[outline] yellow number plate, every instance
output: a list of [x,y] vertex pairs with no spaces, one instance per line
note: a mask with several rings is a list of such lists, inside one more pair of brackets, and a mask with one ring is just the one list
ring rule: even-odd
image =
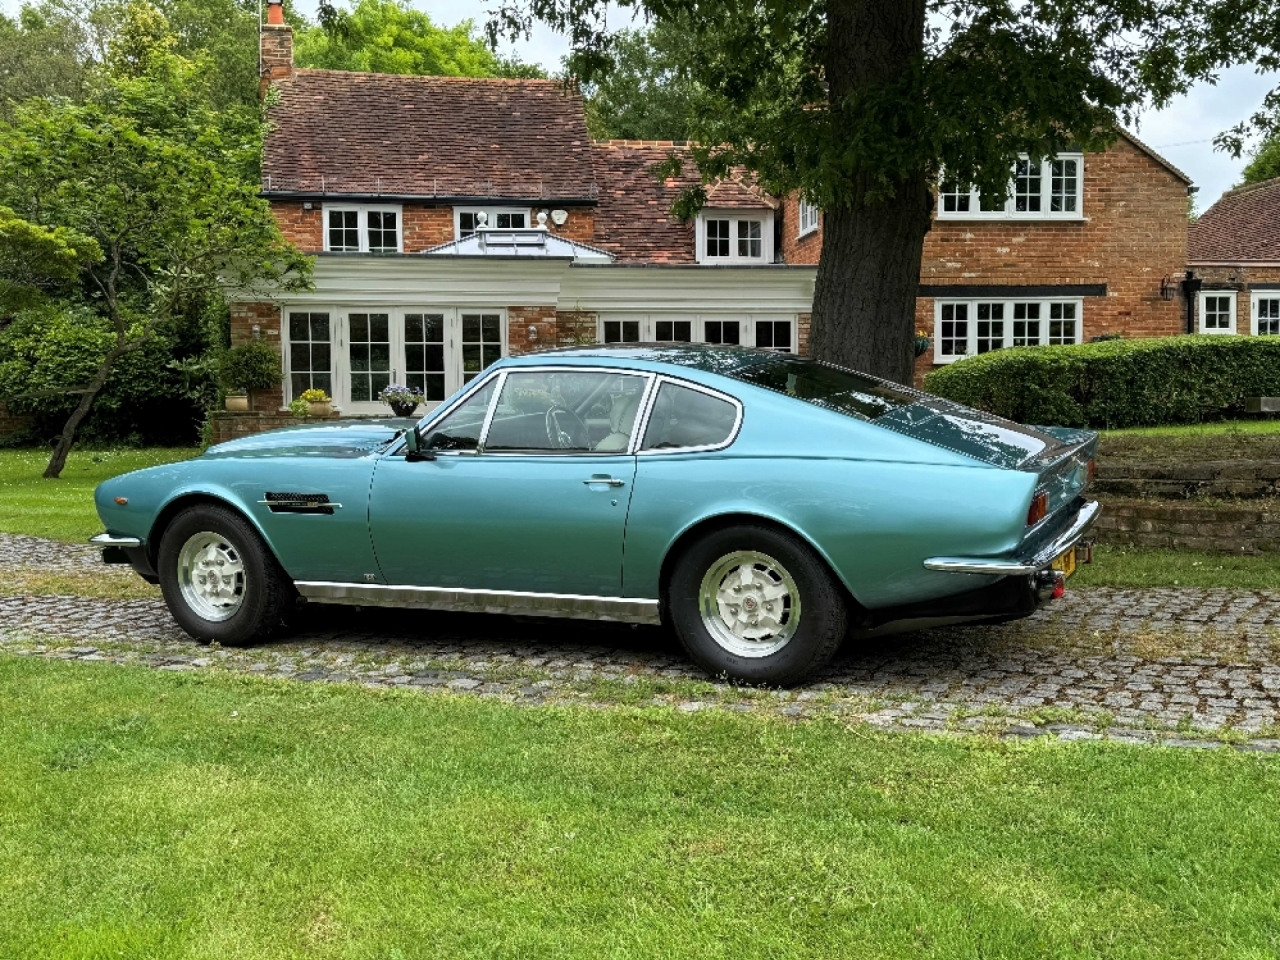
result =
[[1052,569],[1063,573],[1065,578],[1070,578],[1076,571],[1077,564],[1075,547],[1072,547],[1054,560],[1051,565]]

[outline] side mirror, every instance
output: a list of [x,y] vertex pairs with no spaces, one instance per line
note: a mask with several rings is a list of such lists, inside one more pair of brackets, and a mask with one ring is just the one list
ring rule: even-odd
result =
[[436,456],[433,452],[424,450],[422,444],[422,438],[418,427],[415,423],[405,434],[405,462],[418,462],[435,460]]

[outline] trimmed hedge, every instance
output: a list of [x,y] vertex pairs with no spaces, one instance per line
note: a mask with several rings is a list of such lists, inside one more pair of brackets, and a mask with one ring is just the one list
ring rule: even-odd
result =
[[1234,417],[1243,412],[1245,397],[1280,396],[1280,337],[1191,335],[1154,339],[1128,339],[1075,345],[1004,349],[958,361],[925,376],[926,391],[1024,423],[1101,428],[1186,424]]

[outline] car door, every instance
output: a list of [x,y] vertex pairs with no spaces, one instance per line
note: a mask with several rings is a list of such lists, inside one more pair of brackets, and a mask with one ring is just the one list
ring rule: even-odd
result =
[[631,372],[576,368],[541,368],[504,371],[492,377],[423,437],[422,449],[435,459],[416,461],[393,455],[380,461],[372,485],[370,516],[372,538],[384,581],[389,584],[525,593],[617,597],[620,591],[624,531],[635,469],[632,434],[649,377]]

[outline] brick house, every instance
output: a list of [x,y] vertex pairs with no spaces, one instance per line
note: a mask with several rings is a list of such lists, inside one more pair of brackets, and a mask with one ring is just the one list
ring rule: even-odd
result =
[[1198,332],[1252,335],[1280,335],[1280,177],[1227,192],[1192,225],[1189,234],[1188,269],[1196,275],[1199,285],[1193,328]]
[[[309,386],[327,390],[344,415],[386,414],[377,392],[394,381],[423,389],[431,408],[500,356],[564,343],[672,340],[735,343],[804,353],[822,230],[820,212],[796,197],[772,198],[739,177],[708,186],[708,203],[693,221],[679,222],[668,212],[679,191],[697,180],[691,163],[680,178],[656,182],[649,168],[685,146],[669,142],[591,141],[580,98],[553,81],[393,76],[293,68],[291,31],[272,0],[262,35],[263,81],[271,125],[264,154],[263,189],[286,236],[316,259],[314,291],[232,303],[232,342],[257,336],[280,342],[285,376],[282,391],[254,395],[251,415],[215,417],[216,437],[278,425],[283,405]],[[1186,264],[1188,178],[1127,134],[1105,153],[1064,155],[1035,168],[1019,163],[1010,201],[995,211],[974,192],[945,186],[925,249],[918,312],[919,327],[934,343],[917,370],[1004,345],[1078,342],[1103,333],[1165,335],[1182,330],[1179,283]]]

